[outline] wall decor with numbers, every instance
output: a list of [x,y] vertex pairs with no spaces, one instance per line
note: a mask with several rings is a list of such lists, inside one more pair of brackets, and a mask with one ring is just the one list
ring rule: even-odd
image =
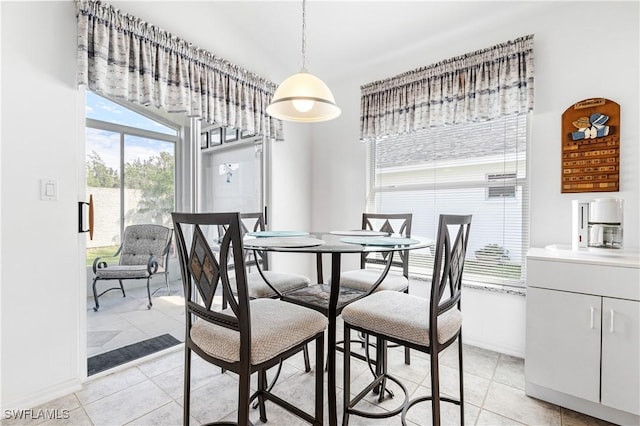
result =
[[566,109],[562,116],[562,160],[561,193],[606,192],[612,192],[619,191],[620,158],[620,106],[616,102],[603,98],[593,98],[580,101]]

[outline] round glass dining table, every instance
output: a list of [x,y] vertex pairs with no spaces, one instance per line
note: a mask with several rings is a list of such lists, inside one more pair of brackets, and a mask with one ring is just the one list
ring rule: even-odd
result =
[[[305,253],[316,254],[316,264],[318,284],[323,284],[323,275],[322,258],[324,254],[331,257],[331,276],[329,286],[329,296],[319,310],[326,314],[328,319],[327,361],[328,385],[329,425],[337,425],[336,384],[336,322],[339,309],[338,305],[340,289],[341,258],[343,254],[371,253],[375,252],[382,253],[390,263],[392,257],[384,254],[428,248],[434,245],[434,240],[413,236],[406,238],[373,231],[356,230],[350,231],[313,232],[281,231],[269,231],[248,233],[243,242],[245,250],[250,250],[274,252]],[[388,267],[382,273],[388,272]]]

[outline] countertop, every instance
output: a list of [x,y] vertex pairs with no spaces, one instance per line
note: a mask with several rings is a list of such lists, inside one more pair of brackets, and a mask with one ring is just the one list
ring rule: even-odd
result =
[[540,248],[530,248],[527,255],[527,259],[533,259],[586,264],[608,266],[624,267],[640,269],[640,250],[636,249],[603,249],[587,248],[576,251],[572,250],[570,245],[563,245],[555,244]]

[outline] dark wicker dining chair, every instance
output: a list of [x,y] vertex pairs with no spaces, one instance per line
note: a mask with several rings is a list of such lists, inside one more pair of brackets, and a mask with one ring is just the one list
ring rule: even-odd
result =
[[[387,262],[386,256],[390,253],[379,253],[365,252],[361,254],[360,269],[341,272],[340,281],[341,286],[366,291],[375,285],[380,279],[384,278],[377,287],[375,291],[389,290],[407,292],[409,285],[408,277],[409,261],[409,250],[396,253],[399,258],[392,259],[391,269],[383,278],[381,274],[382,268],[373,269],[366,266],[384,266]],[[409,238],[411,235],[412,213],[395,214],[363,213],[362,218],[362,230],[385,232],[389,234]]]
[[[430,298],[426,299],[396,291],[380,291],[350,304],[341,312],[344,323],[344,406],[343,425],[348,425],[350,415],[379,419],[394,416],[401,413],[403,425],[408,411],[414,404],[431,399],[432,425],[441,425],[440,401],[450,402],[460,406],[460,420],[464,424],[463,365],[461,297],[462,278],[472,216],[440,215],[430,294]],[[399,344],[430,355],[431,395],[416,398],[410,401],[406,387],[387,371],[386,352],[387,341]],[[351,398],[350,368],[351,362],[350,333],[352,329],[376,337],[377,362],[380,367],[374,380],[355,397]],[[440,395],[439,353],[458,340],[459,390],[459,400]],[[385,388],[387,379],[396,383],[404,392],[404,402],[397,408],[381,414],[359,410],[355,407],[369,392],[378,390],[380,402],[384,399],[385,392],[379,392],[380,387]]]
[[[367,291],[373,287],[377,291],[389,290],[409,293],[409,250],[396,253],[383,253],[365,252],[361,254],[360,263],[360,269],[341,272],[339,284],[343,287],[363,291]],[[411,237],[412,219],[412,213],[397,213],[393,214],[375,213],[363,213],[361,229],[367,231],[376,231],[407,238]],[[405,347],[405,364],[410,364],[410,349]],[[384,275],[382,266],[386,265],[391,259],[390,270]],[[387,256],[397,256],[388,260]]]
[[[246,277],[249,297],[253,299],[264,298],[279,298],[285,293],[310,286],[310,279],[304,275],[270,270],[268,252],[254,250],[245,252]],[[265,231],[264,215],[260,212],[240,213],[241,223],[241,233],[244,238],[247,233]],[[306,345],[303,350],[304,363],[306,373],[311,371],[308,349]],[[225,226],[218,226],[218,232],[221,237],[225,231]],[[276,375],[276,379],[272,383],[270,388],[275,384],[280,372],[281,365]],[[235,282],[232,280],[232,289],[235,295]],[[226,308],[226,300],[223,300],[223,307]]]
[[[267,423],[265,400],[271,401],[312,424],[321,426],[323,419],[323,379],[322,368],[323,362],[324,336],[327,320],[323,315],[308,309],[271,298],[250,299],[245,270],[240,215],[236,213],[216,213],[196,214],[172,213],[185,296],[186,326],[185,343],[183,423],[188,425],[190,417],[190,384],[192,351],[208,362],[238,374],[238,425],[248,425],[250,403],[257,398],[260,420]],[[314,341],[316,348],[315,413],[311,415],[267,390],[266,370],[297,353],[307,344]],[[219,283],[229,305],[225,310],[213,301]],[[221,239],[207,240],[206,235],[214,235],[209,228],[224,226],[225,231]],[[258,388],[252,395],[250,387],[251,373],[258,373]],[[236,296],[232,291],[231,282],[234,278],[236,285]],[[215,256],[211,246],[217,247]],[[233,268],[228,264],[231,257]],[[220,418],[228,413],[219,413]],[[230,424],[223,422],[214,424]]]
[[[309,286],[310,284],[310,279],[304,275],[287,272],[271,271],[269,263],[269,258],[267,253],[263,251],[247,251],[245,254],[245,265],[248,269],[247,274],[247,281],[250,298],[279,297],[281,294]],[[265,231],[264,215],[260,212],[253,213],[240,213],[243,237],[246,233],[254,232]]]

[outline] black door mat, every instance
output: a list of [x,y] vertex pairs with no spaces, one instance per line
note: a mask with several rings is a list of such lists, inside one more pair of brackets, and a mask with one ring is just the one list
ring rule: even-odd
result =
[[88,374],[89,376],[148,355],[182,343],[170,334],[164,334],[146,340],[129,345],[101,354],[88,358]]

